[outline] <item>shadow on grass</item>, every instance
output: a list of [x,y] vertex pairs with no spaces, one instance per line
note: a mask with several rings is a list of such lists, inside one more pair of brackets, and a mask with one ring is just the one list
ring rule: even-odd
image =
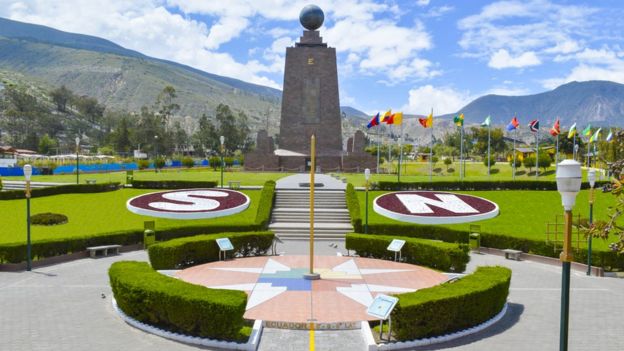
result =
[[436,168],[432,170],[434,171],[432,172],[436,173],[440,173],[442,172],[442,168]]
[[555,174],[556,171],[554,170],[550,170],[540,173],[541,176],[546,176],[550,175]]
[[516,171],[516,176],[521,176],[526,174],[526,171],[522,170],[520,171]]
[[501,171],[499,169],[491,168],[490,170],[490,174],[493,175],[493,174],[497,174]]
[[445,343],[443,343],[415,348],[413,350],[423,351],[430,350],[439,350],[467,345],[479,341],[505,332],[516,324],[519,320],[525,309],[524,305],[515,303],[508,303],[508,309],[504,317],[496,323],[488,328],[480,332]]

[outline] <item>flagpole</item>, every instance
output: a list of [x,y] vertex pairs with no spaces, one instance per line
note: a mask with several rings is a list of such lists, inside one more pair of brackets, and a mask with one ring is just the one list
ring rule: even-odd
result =
[[515,128],[515,135],[513,139],[513,151],[512,149],[513,155],[513,159],[512,176],[512,180],[515,180],[516,168],[516,144],[517,132],[517,128]]
[[490,177],[490,164],[491,160],[490,151],[491,129],[491,120],[490,123],[488,125],[488,177]]
[[463,180],[464,175],[463,172],[463,141],[464,131],[463,122],[462,120],[462,125],[460,131],[460,160],[459,164],[460,170],[460,180],[464,181]]
[[430,169],[429,176],[430,180],[430,184],[432,181],[432,177],[433,165],[432,161],[433,153],[432,149],[433,147],[433,110],[432,108],[431,113],[432,118],[431,125],[430,145],[430,153],[429,157]]
[[382,127],[380,127],[377,132],[378,139],[377,144],[377,158],[376,173],[379,174],[379,170],[380,154],[380,144],[381,134],[379,129]]
[[388,130],[389,131],[388,138],[389,136],[388,145],[388,173],[390,174],[392,169],[391,158],[392,140],[392,135],[391,128],[392,130],[392,125],[389,125]]
[[576,131],[574,131],[573,138],[573,158],[576,162],[577,157],[576,152]]
[[538,128],[535,135],[536,137],[536,170],[535,175],[536,181],[538,178],[538,173],[539,167],[538,169],[539,151],[539,130]]
[[558,159],[559,149],[559,134],[557,134],[556,137],[556,170],[558,167],[558,163],[559,163]]
[[398,170],[398,182],[400,183],[401,168],[402,158],[402,153],[403,125],[402,120],[401,122],[400,134],[399,141],[399,151]]

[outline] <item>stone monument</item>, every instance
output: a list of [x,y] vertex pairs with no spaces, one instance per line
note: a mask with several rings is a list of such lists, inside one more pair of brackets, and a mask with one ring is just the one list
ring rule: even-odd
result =
[[[316,163],[322,171],[334,171],[342,169],[345,156],[342,139],[342,123],[340,110],[336,54],[336,50],[324,44],[318,30],[324,22],[324,13],[317,5],[308,5],[300,12],[300,22],[305,29],[301,37],[294,47],[288,47],[286,51],[279,142],[279,149],[273,151],[272,155],[266,154],[266,147],[247,155],[245,162],[247,168],[259,169],[264,165],[266,169],[274,168],[276,159],[278,169],[292,171],[303,171],[309,169],[310,153],[310,140],[312,135],[316,135]],[[268,136],[258,133],[258,146]],[[272,158],[273,154],[278,159]]]

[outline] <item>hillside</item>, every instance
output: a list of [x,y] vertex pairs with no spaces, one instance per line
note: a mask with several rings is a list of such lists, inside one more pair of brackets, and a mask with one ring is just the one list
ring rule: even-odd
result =
[[493,124],[507,124],[515,113],[523,124],[538,117],[543,124],[551,124],[557,116],[561,117],[563,126],[567,127],[576,122],[580,125],[584,125],[588,123],[599,126],[624,126],[624,85],[608,81],[589,81],[585,82],[572,82],[561,86],[551,91],[533,95],[519,96],[486,95],[475,100],[459,110],[464,113],[467,123],[480,123],[487,115],[491,115]]

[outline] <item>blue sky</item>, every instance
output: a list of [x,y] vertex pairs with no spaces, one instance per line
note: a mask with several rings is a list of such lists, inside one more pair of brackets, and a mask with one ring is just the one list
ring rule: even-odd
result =
[[624,0],[575,1],[568,0],[484,1],[417,0],[405,1],[344,0],[340,1],[215,0],[68,0],[51,2],[44,0],[0,1],[0,16],[17,20],[50,26],[61,30],[99,36],[148,55],[183,63],[207,71],[281,89],[285,48],[294,44],[303,31],[298,20],[299,10],[308,3],[315,3],[325,11],[326,22],[320,30],[325,42],[337,49],[341,103],[369,112],[390,108],[423,115],[433,107],[436,114],[454,112],[473,99],[484,94],[523,95],[546,91],[566,82],[599,79],[624,83]]

